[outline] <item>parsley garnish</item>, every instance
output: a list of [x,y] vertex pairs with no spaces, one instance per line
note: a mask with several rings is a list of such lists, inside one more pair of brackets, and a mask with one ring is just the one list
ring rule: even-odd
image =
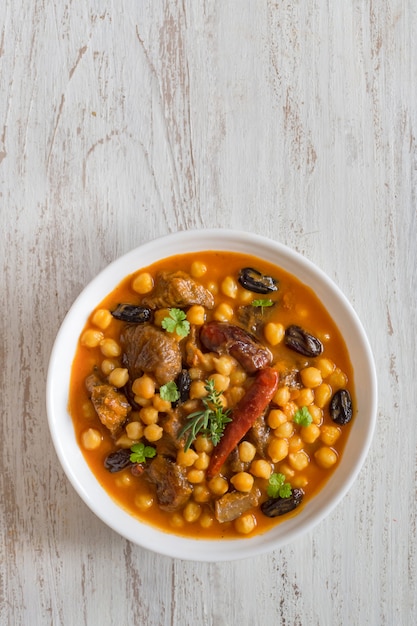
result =
[[186,318],[186,314],[181,309],[173,308],[169,310],[169,316],[165,317],[162,321],[161,326],[167,331],[171,333],[175,333],[181,337],[184,337],[188,335],[190,330],[190,324]]
[[159,390],[160,397],[164,400],[174,402],[178,400],[180,396],[180,393],[178,389],[177,384],[173,381],[171,381],[161,386]]
[[272,498],[289,498],[292,493],[292,489],[290,483],[286,482],[285,476],[281,473],[272,473],[269,479],[267,490],[267,495]]
[[261,308],[261,312],[263,315],[263,311],[264,307],[268,307],[273,306],[273,301],[269,299],[256,299],[251,302],[252,306]]
[[294,415],[293,420],[296,423],[304,427],[310,426],[309,425],[313,422],[312,417],[307,407],[303,406],[302,408],[298,409]]
[[199,433],[211,438],[215,447],[218,444],[223,434],[226,423],[231,422],[230,413],[230,409],[223,410],[223,407],[219,399],[222,392],[215,391],[215,384],[213,379],[206,380],[205,388],[207,392],[207,396],[202,399],[204,410],[197,411],[192,413],[187,416],[187,422],[179,432],[178,438],[181,438],[184,434],[188,432],[188,437],[184,449],[186,452]]
[[140,463],[144,462],[148,458],[153,458],[156,454],[156,450],[151,446],[147,446],[142,442],[132,445],[131,450],[130,461],[133,463]]

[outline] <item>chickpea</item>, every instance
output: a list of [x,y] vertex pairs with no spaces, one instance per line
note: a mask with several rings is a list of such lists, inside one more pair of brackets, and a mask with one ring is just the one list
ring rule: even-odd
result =
[[286,415],[281,410],[277,409],[272,409],[269,413],[267,419],[268,424],[272,429],[276,429],[284,423],[288,421]]
[[99,330],[95,329],[87,329],[82,335],[80,339],[80,344],[86,347],[91,348],[97,347],[100,344],[104,337],[103,333]]
[[271,464],[267,461],[263,459],[257,459],[252,462],[250,468],[250,473],[254,476],[258,478],[269,479],[272,473],[272,469]]
[[92,319],[92,323],[97,326],[102,330],[105,330],[109,326],[113,319],[111,312],[107,309],[98,309],[93,315]]
[[219,475],[212,478],[208,483],[208,487],[211,492],[215,495],[220,496],[224,495],[228,490],[229,486],[228,481],[223,477]]
[[227,355],[223,355],[217,358],[213,357],[213,363],[214,367],[218,373],[224,376],[230,376],[231,373],[236,364],[235,360],[231,357]]
[[232,484],[237,490],[245,493],[250,492],[253,486],[254,480],[253,476],[246,472],[242,471],[235,474],[230,480]]
[[339,368],[335,368],[335,370],[328,376],[327,381],[334,391],[345,387],[347,383],[347,377],[345,373]]
[[320,371],[318,368],[310,366],[303,369],[300,372],[301,379],[304,387],[314,388],[319,386],[322,382],[322,376]]
[[125,386],[129,379],[129,376],[127,368],[115,368],[109,373],[108,380],[109,384],[117,388],[121,388]]
[[157,441],[162,438],[163,432],[163,428],[160,426],[156,424],[151,424],[147,426],[144,429],[143,433],[147,440],[152,443]]
[[325,469],[328,469],[334,465],[337,461],[337,453],[331,448],[327,446],[323,446],[317,450],[314,455],[315,459],[319,466]]
[[197,503],[191,501],[186,504],[183,510],[183,516],[186,521],[190,523],[197,521],[200,516],[202,511],[201,506]]
[[238,446],[238,451],[239,457],[242,462],[249,462],[253,460],[255,456],[256,452],[256,447],[251,443],[246,441],[242,441]]
[[267,341],[270,345],[275,346],[279,344],[283,340],[285,333],[285,327],[280,323],[276,323],[270,322],[265,325],[264,330],[264,336]]
[[205,485],[197,484],[194,486],[193,493],[193,497],[195,501],[199,503],[203,503],[207,502],[211,499],[211,495],[209,490]]
[[104,338],[100,343],[100,349],[104,357],[116,357],[120,356],[121,352],[121,348],[119,344],[113,339],[109,338]]
[[204,512],[199,518],[199,522],[202,528],[209,528],[213,525],[214,521],[214,520],[213,516],[209,513],[208,512]]
[[130,439],[126,433],[124,433],[116,440],[116,445],[123,448],[130,448],[135,442],[134,440]]
[[132,484],[133,476],[124,472],[121,472],[121,475],[118,476],[115,481],[117,486],[121,488],[125,487],[129,487]]
[[320,438],[322,442],[328,446],[332,446],[337,440],[341,434],[341,430],[339,427],[328,425],[323,425],[321,429],[321,433]]
[[152,495],[149,493],[140,493],[135,496],[134,501],[135,506],[142,511],[144,511],[149,510],[152,506],[154,501]]
[[159,394],[155,394],[152,399],[152,404],[155,409],[160,412],[166,412],[170,410],[171,408],[171,402],[167,400],[163,400],[160,396]]
[[190,483],[195,484],[202,483],[204,479],[205,475],[205,471],[198,469],[190,469],[187,475],[187,479]]
[[303,448],[303,441],[299,435],[294,435],[290,438],[289,443],[289,451],[290,453],[297,452]]
[[228,406],[235,406],[241,399],[245,394],[246,392],[244,388],[242,387],[236,386],[232,388],[230,388],[225,392],[225,396],[227,400],[228,404]]
[[208,468],[210,462],[210,458],[208,454],[205,452],[202,452],[198,453],[198,458],[195,460],[194,467],[199,470],[203,470]]
[[191,383],[190,387],[190,391],[189,395],[190,399],[199,399],[204,397],[207,396],[206,384],[204,381],[200,380],[196,380]]
[[310,461],[309,457],[304,450],[299,450],[299,451],[289,454],[288,458],[290,465],[293,469],[297,471],[301,471],[307,467]]
[[334,362],[327,358],[321,358],[317,360],[317,366],[321,373],[323,379],[327,378],[334,370],[335,366]]
[[222,393],[227,390],[230,384],[230,380],[229,377],[218,373],[217,373],[210,375],[209,379],[214,381],[214,386],[216,391]]
[[253,514],[247,513],[236,519],[234,523],[235,529],[238,533],[243,534],[249,534],[255,529],[257,524],[255,516]]
[[305,387],[307,388],[302,388],[299,392],[297,397],[296,400],[298,407],[308,406],[312,404],[314,404],[313,403],[315,399],[315,395],[312,389]]
[[295,414],[298,409],[298,405],[294,402],[292,401],[288,401],[282,408],[283,411],[289,420],[292,420]]
[[134,380],[132,386],[132,391],[134,395],[139,396],[146,399],[149,399],[153,397],[155,393],[155,381],[149,375],[145,374],[140,377]]
[[272,462],[276,463],[284,459],[288,454],[289,449],[288,445],[288,441],[285,439],[277,438],[273,438],[269,444],[267,449],[269,457],[271,458]]
[[203,325],[205,321],[205,310],[203,306],[199,305],[192,305],[187,312],[187,320],[192,324],[199,325]]
[[103,359],[102,363],[101,364],[101,369],[104,375],[107,376],[116,368],[116,364],[112,361],[108,359]]
[[184,467],[191,467],[198,458],[198,454],[193,449],[189,448],[187,451],[181,450],[178,451],[176,459],[177,464]]
[[132,287],[135,292],[142,295],[148,293],[152,290],[154,285],[154,281],[150,273],[146,272],[141,272],[134,277],[132,283]]
[[149,425],[156,424],[158,420],[158,412],[153,406],[149,406],[140,409],[139,413],[141,421],[146,425]]
[[332,395],[332,390],[330,386],[326,383],[322,383],[315,389],[314,394],[314,402],[319,408],[323,408],[330,400]]
[[238,285],[232,276],[228,276],[222,281],[221,285],[221,289],[223,294],[233,299],[237,298],[238,289]]
[[275,429],[274,429],[273,433],[275,437],[282,438],[289,438],[293,435],[294,431],[294,426],[292,422],[288,421],[286,421]]
[[321,408],[316,405],[313,404],[308,407],[308,409],[313,421],[315,424],[320,426],[323,420],[323,413]]
[[83,447],[87,450],[94,450],[98,448],[101,444],[102,440],[101,432],[93,428],[90,428],[82,433],[81,440]]
[[233,309],[229,304],[225,303],[220,303],[216,308],[213,314],[214,319],[218,321],[229,322],[233,317],[234,313]]
[[162,321],[167,317],[169,317],[170,312],[168,308],[162,308],[164,309],[159,309],[154,312],[154,323],[155,325],[160,327],[162,325]]
[[213,295],[217,295],[219,290],[218,287],[217,283],[213,281],[212,281],[207,284],[207,288]]
[[278,388],[276,392],[273,397],[273,403],[281,407],[284,407],[290,400],[290,391],[287,385],[282,387]]
[[127,436],[132,440],[136,440],[137,441],[141,439],[143,435],[144,431],[143,425],[141,422],[137,421],[133,421],[126,425],[126,428],[125,428]]
[[230,373],[230,381],[231,385],[237,386],[239,385],[243,385],[247,378],[247,375],[245,371],[239,368],[237,368]]
[[170,525],[174,528],[178,528],[177,529],[181,528],[185,525],[185,521],[183,516],[178,513],[173,513],[169,521]]
[[212,441],[206,437],[201,435],[198,435],[194,442],[194,447],[196,451],[200,453],[201,452],[211,453],[214,447]]
[[320,435],[320,428],[314,423],[312,423],[308,426],[302,427],[300,431],[301,437],[304,442],[309,444],[313,443],[317,440]]
[[306,476],[302,475],[298,475],[300,476],[294,476],[294,477],[291,482],[293,488],[303,488],[308,484],[308,480]]
[[191,275],[195,278],[199,278],[203,276],[207,271],[207,267],[206,264],[200,261],[194,261],[191,265]]

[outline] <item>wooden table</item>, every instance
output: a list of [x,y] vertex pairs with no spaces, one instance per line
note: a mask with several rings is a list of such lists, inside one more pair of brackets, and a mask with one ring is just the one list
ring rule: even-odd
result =
[[[2,417],[0,423],[1,556],[0,623],[7,625],[276,625],[412,625],[417,621],[417,421],[416,346],[417,8],[414,0],[286,1],[238,0],[72,1],[3,0],[0,15],[0,79],[1,359]],[[371,451],[358,480],[336,510],[310,533],[289,546],[258,558],[220,564],[185,562],[159,556],[129,543],[102,524],[82,502],[65,477],[50,441],[45,408],[45,381],[51,347],[64,315],[82,288],[111,260],[144,242],[170,232],[199,227],[225,227],[257,232],[289,245],[320,266],[338,284],[356,308],[371,341],[378,369],[379,387],[378,424]]]

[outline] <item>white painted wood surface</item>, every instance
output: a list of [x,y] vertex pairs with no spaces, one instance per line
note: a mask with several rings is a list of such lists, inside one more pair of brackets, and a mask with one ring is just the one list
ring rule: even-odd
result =
[[[0,15],[0,95],[1,353],[0,488],[1,506],[0,623],[7,625],[273,625],[409,625],[417,623],[417,397],[416,372],[417,6],[414,0],[217,0],[99,0],[2,0]],[[302,540],[268,555],[229,564],[204,564],[171,560],[136,547],[109,530],[86,507],[66,480],[50,441],[44,401],[47,365],[54,337],[70,305],[85,284],[112,259],[147,240],[180,229],[209,226],[241,228],[269,236],[295,248],[316,263],[336,281],[354,305],[368,333],[378,366],[379,390],[378,426],[370,454],[357,482],[333,514]]]

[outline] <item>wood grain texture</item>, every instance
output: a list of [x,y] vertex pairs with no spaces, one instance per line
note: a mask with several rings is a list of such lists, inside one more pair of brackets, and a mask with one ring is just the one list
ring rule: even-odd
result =
[[[1,351],[0,490],[1,502],[0,623],[10,625],[214,625],[413,625],[417,619],[417,467],[416,388],[417,90],[417,6],[413,0],[352,0],[348,2],[261,0],[209,0],[111,1],[3,0],[0,16],[0,99]],[[177,230],[212,226],[238,228],[270,236],[305,254],[339,284],[356,309],[368,333],[374,351],[379,380],[378,425],[371,451],[357,482],[333,514],[302,539],[268,555],[231,564],[204,564],[168,559],[136,547],[106,528],[83,504],[66,479],[50,442],[45,409],[45,383],[50,350],[64,315],[84,285],[111,260],[147,240]]]

